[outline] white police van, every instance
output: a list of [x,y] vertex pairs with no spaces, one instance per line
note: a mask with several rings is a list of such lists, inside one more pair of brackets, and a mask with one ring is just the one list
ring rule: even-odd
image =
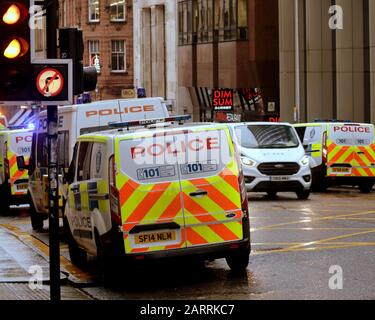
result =
[[310,192],[312,178],[309,163],[309,158],[306,156],[304,148],[295,130],[291,124],[284,123],[253,122],[255,123],[237,123],[229,125],[232,130],[233,136],[241,156],[247,189],[253,192],[265,192],[271,197],[275,197],[278,192],[295,192],[299,199],[308,199]]
[[[58,124],[58,164],[61,171],[67,171],[73,155],[73,149],[77,139],[81,134],[95,131],[106,126],[111,122],[116,122],[142,120],[157,118],[166,118],[169,114],[166,102],[161,98],[144,98],[142,99],[130,99],[101,101],[85,104],[59,107]],[[29,165],[23,167],[29,170],[29,194],[31,223],[34,230],[42,229],[44,220],[48,219],[48,146],[47,123],[47,111],[42,111],[39,116],[33,136],[32,150]],[[63,199],[66,197],[66,188],[60,175],[60,206],[62,207],[64,203]],[[22,168],[22,160],[19,162]]]

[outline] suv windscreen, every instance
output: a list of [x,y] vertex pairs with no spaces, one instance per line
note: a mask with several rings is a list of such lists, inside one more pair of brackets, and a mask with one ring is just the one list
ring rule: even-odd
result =
[[292,127],[288,126],[278,125],[243,125],[235,128],[236,135],[240,145],[244,148],[255,149],[272,149],[293,148],[297,148],[300,144],[299,140]]

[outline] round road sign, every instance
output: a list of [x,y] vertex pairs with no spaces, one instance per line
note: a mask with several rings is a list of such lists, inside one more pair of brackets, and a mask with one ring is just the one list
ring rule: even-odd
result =
[[43,96],[48,97],[52,97],[56,96],[60,94],[64,87],[64,79],[61,73],[61,72],[54,68],[44,68],[38,75],[36,81],[36,85],[38,90]]

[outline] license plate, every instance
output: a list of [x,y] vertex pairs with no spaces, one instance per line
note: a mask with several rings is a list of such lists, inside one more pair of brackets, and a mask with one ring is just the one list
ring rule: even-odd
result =
[[332,173],[345,174],[350,174],[351,172],[351,168],[347,167],[333,167],[335,168],[331,168],[332,172]]
[[271,178],[270,176],[270,180],[274,182],[278,182],[289,181],[290,179],[290,177],[288,176],[272,176]]
[[17,190],[26,190],[28,188],[28,184],[17,184],[19,185],[15,185],[17,186]]
[[166,231],[164,232],[144,233],[135,235],[134,237],[134,241],[136,245],[140,245],[164,242],[169,242],[176,241],[177,239],[177,235],[176,231]]

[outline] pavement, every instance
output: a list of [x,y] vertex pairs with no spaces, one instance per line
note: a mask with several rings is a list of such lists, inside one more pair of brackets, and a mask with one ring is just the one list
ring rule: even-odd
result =
[[[49,266],[48,257],[38,250],[35,245],[38,241],[29,234],[23,232],[16,227],[9,224],[0,224],[0,300],[49,300],[50,289],[49,284]],[[92,298],[89,295],[67,284],[69,273],[65,271],[60,273],[61,291],[62,300],[87,300]]]
[[[141,265],[118,276],[118,286],[109,288],[102,285],[94,259],[86,270],[81,270],[71,264],[65,242],[61,243],[61,257],[62,273],[65,278],[63,298],[118,300],[136,299],[168,300],[172,299],[191,300],[264,300],[295,299],[368,300],[375,299],[375,274],[374,270],[375,248],[375,200],[374,193],[365,195],[352,188],[338,188],[319,194],[313,194],[310,200],[300,202],[293,193],[280,194],[277,199],[272,200],[261,194],[249,194],[252,244],[252,252],[249,265],[244,274],[232,274],[224,259],[202,263],[190,261],[161,261]],[[35,232],[31,230],[27,210],[15,210],[13,214],[7,217],[0,216],[0,299],[6,297],[6,292],[14,298],[23,299],[23,291],[27,291],[28,267],[35,264],[42,266],[44,273],[48,274],[48,232]],[[36,299],[48,298],[47,291],[39,291],[29,293]],[[20,293],[12,295],[12,289]],[[340,281],[343,287],[336,286]]]

